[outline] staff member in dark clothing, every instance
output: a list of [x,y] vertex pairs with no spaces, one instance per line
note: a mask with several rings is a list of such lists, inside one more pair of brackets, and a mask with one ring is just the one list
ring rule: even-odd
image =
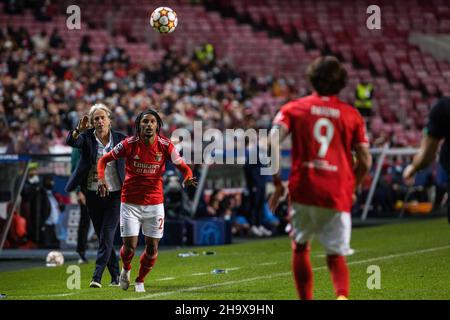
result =
[[[80,209],[80,217],[78,229],[77,244],[76,250],[80,257],[78,261],[79,264],[88,263],[88,260],[86,256],[87,245],[88,235],[90,224],[90,220],[86,204],[86,197],[80,187],[76,188],[77,201],[79,205]],[[80,158],[80,149],[74,148],[73,147],[71,157],[71,173],[73,173]]]
[[65,188],[67,192],[73,191],[79,186],[85,195],[88,212],[99,240],[99,245],[94,273],[89,287],[96,288],[101,288],[101,278],[106,266],[112,277],[111,285],[118,285],[120,271],[118,257],[113,247],[113,242],[120,215],[120,201],[121,189],[125,175],[125,161],[121,159],[108,163],[105,174],[106,182],[110,191],[106,197],[100,197],[97,193],[98,188],[97,173],[97,161],[126,137],[124,135],[111,129],[111,112],[104,104],[96,104],[90,108],[88,116],[83,116],[74,131],[70,131],[65,143],[75,148],[81,149],[81,157]]
[[[440,141],[444,140],[440,153],[439,161],[448,175],[450,171],[450,97],[443,97],[434,104],[430,112],[428,125],[425,129],[425,134],[418,152],[414,157],[412,163],[405,168],[403,175],[404,178],[408,180],[414,176],[416,172],[425,168],[431,164],[434,160],[438,151]],[[447,207],[447,213],[449,224],[450,222],[450,205],[448,202]],[[447,193],[450,194],[450,183],[447,184]]]
[[266,194],[266,177],[260,174],[263,166],[260,160],[260,146],[256,143],[248,145],[245,152],[246,156],[246,160],[243,168],[245,177],[246,185],[249,193],[250,211],[250,218],[252,225],[250,232],[252,235],[260,237],[265,236],[271,236],[272,232],[264,227],[263,224],[264,206]]

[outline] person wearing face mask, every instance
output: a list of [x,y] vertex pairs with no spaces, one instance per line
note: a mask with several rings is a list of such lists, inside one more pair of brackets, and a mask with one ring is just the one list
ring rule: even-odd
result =
[[92,288],[102,288],[101,281],[104,270],[107,268],[111,276],[111,285],[119,285],[119,259],[113,247],[114,236],[119,222],[120,210],[120,197],[122,185],[125,177],[125,161],[121,159],[109,163],[105,172],[105,178],[110,192],[107,197],[102,197],[97,193],[98,184],[97,161],[105,154],[111,150],[126,137],[111,128],[111,111],[103,104],[94,104],[88,114],[81,119],[75,129],[69,132],[66,142],[69,146],[80,149],[80,158],[65,188],[67,192],[75,191],[79,187],[85,197],[88,212],[99,240],[99,244],[93,277],[89,285]]
[[21,198],[22,198],[20,211],[23,215],[27,221],[27,235],[29,240],[36,244],[41,242],[40,235],[40,230],[45,221],[44,217],[41,214],[42,202],[40,199],[40,191],[42,188],[39,177],[38,172],[38,164],[33,162],[29,166],[28,178],[25,182],[23,189],[21,193]]
[[46,219],[44,225],[42,225],[41,230],[44,248],[59,248],[59,241],[56,234],[56,226],[61,213],[61,209],[59,204],[53,192],[54,183],[52,175],[44,175],[42,184],[43,188],[42,193],[43,212]]

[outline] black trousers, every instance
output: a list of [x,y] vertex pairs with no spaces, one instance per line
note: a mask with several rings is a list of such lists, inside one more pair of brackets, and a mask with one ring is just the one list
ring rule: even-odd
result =
[[254,225],[258,226],[262,225],[263,219],[264,209],[265,195],[266,192],[265,187],[259,186],[253,186],[249,188],[250,205],[251,221],[252,225]]
[[86,202],[89,215],[93,223],[94,228],[99,240],[99,246],[97,254],[95,270],[94,269],[93,280],[97,282],[101,282],[102,275],[106,267],[107,267],[113,279],[114,278],[120,275],[119,264],[119,258],[113,247],[114,236],[119,222],[120,214],[120,191],[110,192],[108,196],[102,198],[93,191],[86,191]]
[[449,175],[449,180],[447,186],[447,197],[448,195],[447,202],[447,215],[449,225],[450,223],[450,177]]
[[90,224],[90,220],[88,212],[87,206],[85,203],[84,205],[80,203],[80,218],[78,230],[77,247],[76,251],[81,255],[85,254],[87,250],[87,241]]

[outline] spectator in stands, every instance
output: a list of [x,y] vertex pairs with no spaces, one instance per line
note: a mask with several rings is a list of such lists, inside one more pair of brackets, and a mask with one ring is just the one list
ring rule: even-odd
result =
[[164,200],[165,214],[168,219],[181,219],[179,218],[190,216],[191,212],[191,204],[189,200],[188,196],[186,192],[182,186],[177,175],[172,171],[172,173],[168,173],[165,178],[164,189]]
[[231,221],[232,227],[231,231],[233,235],[247,235],[250,229],[250,224],[243,214],[242,211],[242,195],[239,193],[232,195],[227,195],[223,200],[221,205],[224,219]]
[[32,41],[35,49],[39,52],[40,51],[44,51],[48,49],[49,45],[49,38],[46,31],[44,30],[41,31],[41,32],[32,37]]
[[39,21],[44,21],[42,22],[50,21],[52,17],[55,13],[55,9],[52,4],[50,0],[39,0],[35,2],[35,11],[34,9],[35,18]]
[[197,61],[201,64],[202,68],[206,68],[208,70],[214,65],[215,61],[215,50],[214,46],[210,43],[205,43],[195,49],[195,57]]
[[360,112],[362,116],[367,117],[372,115],[373,102],[374,92],[374,85],[368,81],[365,77],[356,87],[355,92],[355,106]]
[[45,248],[59,248],[59,241],[57,237],[57,233],[56,228],[58,221],[62,211],[62,208],[56,198],[52,190],[54,186],[53,175],[44,175],[43,180],[43,184],[45,195],[41,198],[42,202],[42,207],[48,212],[44,212],[44,214],[47,218],[42,228],[42,232],[43,244]]
[[93,51],[90,46],[90,41],[91,39],[89,35],[84,35],[82,38],[79,50],[81,54],[91,55],[93,52]]
[[206,210],[206,217],[217,217],[221,215],[222,214],[220,204],[224,198],[224,194],[223,190],[219,189],[215,189],[210,196]]
[[49,44],[51,48],[58,49],[64,48],[65,46],[64,40],[63,40],[58,32],[57,28],[54,28],[51,35],[50,36]]
[[24,0],[7,0],[5,1],[4,2],[4,10],[6,14],[15,14],[19,15],[23,13],[24,7]]
[[27,221],[27,234],[29,239],[36,244],[41,242],[40,231],[46,219],[47,212],[43,214],[40,194],[41,186],[38,173],[38,164],[33,162],[29,164],[28,176],[21,193],[22,198],[20,211]]

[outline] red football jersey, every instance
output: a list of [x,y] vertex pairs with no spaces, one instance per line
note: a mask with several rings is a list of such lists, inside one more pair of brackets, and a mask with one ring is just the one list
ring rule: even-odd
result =
[[[170,160],[176,162],[180,161],[178,153],[170,140],[161,136],[156,137],[153,144],[148,146],[138,137],[133,136],[126,139],[115,146],[111,153],[115,159],[122,158],[126,158],[126,174],[124,183],[122,188],[121,201],[127,203],[141,205],[152,205],[164,203],[162,176],[165,170],[165,161]],[[175,152],[176,159],[171,159],[172,152]]]
[[313,94],[288,103],[283,106],[272,123],[285,126],[291,134],[292,140],[292,148],[291,152],[292,166],[289,181],[289,189],[291,200],[303,204],[335,209],[339,211],[350,212],[352,205],[352,195],[355,185],[355,177],[353,171],[354,164],[352,151],[357,144],[368,144],[364,121],[357,110],[351,106],[341,101],[335,96],[321,96]]

